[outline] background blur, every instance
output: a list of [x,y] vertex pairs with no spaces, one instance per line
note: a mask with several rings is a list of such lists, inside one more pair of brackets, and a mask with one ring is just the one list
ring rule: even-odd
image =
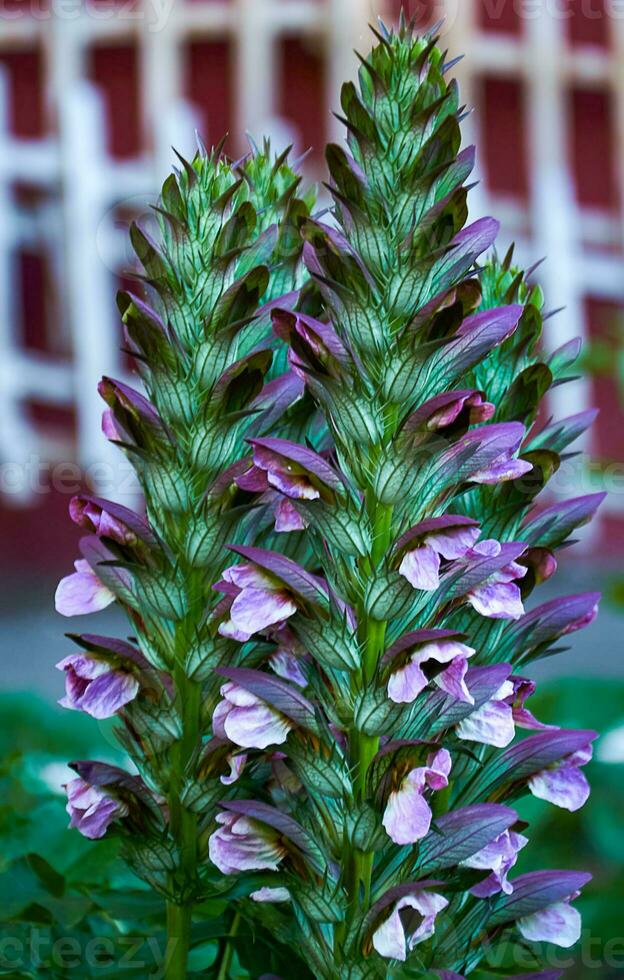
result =
[[[12,832],[13,844],[0,850],[0,870],[32,846],[33,806],[50,806],[44,794],[59,759],[97,750],[111,757],[114,751],[105,729],[94,730],[53,706],[63,682],[52,666],[66,652],[65,623],[53,613],[53,589],[76,555],[77,532],[67,517],[68,500],[82,485],[127,502],[135,492],[127,470],[100,434],[100,404],[95,388],[101,374],[124,375],[114,295],[131,270],[126,228],[131,218],[145,214],[174,159],[170,146],[192,155],[196,128],[209,145],[226,133],[232,155],[245,152],[245,133],[271,136],[277,150],[293,142],[297,153],[312,148],[306,162],[308,178],[323,179],[323,144],[343,136],[329,108],[337,108],[340,82],[354,71],[354,46],[364,53],[371,43],[367,25],[379,15],[391,24],[402,3],[387,0],[0,0],[0,547],[1,704],[6,718],[0,748],[6,752],[0,779],[13,779],[17,760],[25,783],[12,805],[23,810],[23,832],[16,839],[0,808],[0,837]],[[593,869],[598,882],[585,901],[587,939],[577,957],[576,976],[611,977],[624,968],[624,621],[618,609],[624,590],[618,576],[624,553],[624,210],[624,0],[414,0],[403,5],[424,26],[445,16],[442,32],[450,57],[467,56],[454,68],[473,113],[466,122],[466,140],[478,142],[478,187],[472,191],[472,218],[489,211],[503,220],[500,249],[517,240],[517,259],[527,267],[546,255],[538,274],[550,308],[566,309],[547,323],[545,343],[553,349],[578,334],[586,337],[585,376],[557,391],[549,410],[562,417],[596,405],[602,410],[593,432],[556,478],[555,494],[570,497],[605,487],[610,493],[598,520],[562,558],[556,593],[602,588],[607,593],[599,623],[574,638],[570,652],[538,666],[543,719],[604,731],[594,768],[595,797],[582,814],[573,816],[533,807],[530,816],[544,831],[527,862],[553,867],[574,864]],[[100,616],[97,631],[123,629],[113,614]],[[50,820],[68,849],[60,803]]]

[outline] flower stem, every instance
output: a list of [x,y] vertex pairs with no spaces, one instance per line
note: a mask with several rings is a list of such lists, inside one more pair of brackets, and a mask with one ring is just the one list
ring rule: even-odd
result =
[[186,808],[181,797],[187,771],[197,747],[200,735],[201,686],[187,677],[184,667],[184,662],[190,639],[196,627],[196,580],[191,572],[187,578],[191,600],[189,614],[176,630],[176,664],[172,677],[181,718],[181,735],[170,750],[171,777],[168,797],[171,831],[177,845],[180,864],[171,881],[172,897],[167,906],[167,920],[168,948],[171,952],[171,959],[167,969],[166,980],[177,980],[186,976],[194,904],[193,897],[196,885],[198,850],[197,814]]
[[237,934],[241,922],[240,912],[235,913],[229,933],[222,948],[221,953],[218,972],[216,976],[216,980],[227,980],[232,962],[234,949],[232,941]]
[[179,905],[170,901],[167,906],[167,954],[165,980],[185,980],[187,973],[187,967],[190,939],[190,935],[192,916],[192,905]]
[[[350,863],[350,874],[349,891],[352,909],[357,909],[363,900],[365,910],[369,906],[374,852],[355,850]],[[373,528],[373,542],[370,559],[370,567],[373,571],[383,559],[392,539],[392,524],[393,510],[392,506],[378,504],[374,499],[369,501],[369,505]],[[385,647],[386,622],[372,619],[364,613],[364,653],[362,667],[362,680],[365,685],[370,681],[376,672],[379,660]],[[357,732],[354,763],[356,772],[355,789],[356,798],[361,801],[366,796],[366,781],[369,768],[379,749],[379,737]]]

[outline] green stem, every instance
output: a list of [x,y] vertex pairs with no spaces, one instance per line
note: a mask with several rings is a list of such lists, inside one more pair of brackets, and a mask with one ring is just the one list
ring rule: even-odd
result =
[[234,950],[232,940],[236,937],[241,921],[240,913],[236,911],[232,924],[221,953],[219,969],[215,980],[227,980],[232,962]]
[[[364,908],[369,907],[371,883],[374,856],[372,852],[355,850],[350,863],[349,890],[353,910],[359,908],[362,900],[360,892],[363,887]],[[392,540],[392,529],[393,507],[386,505],[381,505],[373,500],[368,500],[373,526],[373,542],[370,559],[370,566],[373,570],[380,564]],[[362,668],[362,680],[364,684],[370,682],[376,672],[379,660],[385,648],[386,622],[372,619],[364,615],[364,654]],[[379,737],[359,732],[357,736],[354,759],[356,774],[355,788],[356,798],[360,800],[365,798],[367,774],[370,766],[379,749]]]
[[171,955],[166,972],[166,980],[177,980],[186,977],[194,903],[192,899],[197,873],[198,847],[198,815],[184,807],[181,797],[189,764],[197,747],[200,736],[201,686],[187,677],[183,667],[190,640],[196,627],[194,598],[196,582],[191,572],[188,579],[191,602],[188,616],[176,629],[176,665],[173,675],[177,703],[181,714],[181,736],[171,748],[170,756],[171,776],[168,797],[171,833],[176,842],[179,856],[179,867],[171,877],[172,898],[167,905],[167,948]]
[[165,980],[185,980],[187,973],[187,967],[190,942],[190,935],[192,916],[192,905],[180,905],[170,902],[167,907],[167,951],[166,955]]

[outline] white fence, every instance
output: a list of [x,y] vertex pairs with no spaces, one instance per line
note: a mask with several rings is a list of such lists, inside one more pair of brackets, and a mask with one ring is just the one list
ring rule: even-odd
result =
[[[39,141],[18,140],[8,131],[6,81],[0,85],[0,464],[3,468],[3,488],[11,501],[27,501],[33,490],[32,466],[41,461],[74,460],[100,484],[106,468],[119,464],[99,434],[101,407],[95,388],[100,375],[123,371],[118,352],[119,330],[114,301],[114,275],[127,254],[125,233],[116,219],[115,204],[128,201],[140,208],[153,195],[172,163],[171,145],[190,151],[196,115],[185,99],[183,59],[187,40],[230,37],[235,51],[234,126],[236,133],[284,132],[288,127],[277,118],[276,39],[287,35],[320,38],[325,53],[327,110],[338,105],[339,84],[354,65],[351,49],[368,47],[367,22],[385,6],[364,0],[140,0],[135,4],[89,6],[79,0],[53,0],[52,9],[0,16],[0,50],[41,47],[45,55],[46,104],[54,135]],[[571,84],[610,87],[614,98],[619,165],[624,166],[624,20],[610,20],[613,39],[610,53],[567,47],[563,24],[544,1],[539,16],[526,19],[521,37],[485,34],[476,27],[476,1],[440,0],[436,12],[448,15],[443,31],[450,53],[467,55],[456,68],[465,102],[471,103],[479,77],[508,76],[523,81],[528,101],[531,189],[530,209],[514,200],[489,198],[485,183],[472,192],[473,216],[489,211],[503,217],[504,239],[518,238],[520,258],[528,264],[547,255],[541,274],[550,307],[566,306],[566,313],[549,323],[548,342],[553,348],[584,331],[583,299],[586,294],[624,301],[624,262],[620,252],[599,247],[623,236],[617,217],[581,211],[575,202],[568,162],[565,96]],[[93,44],[130,42],[138,44],[141,108],[151,151],[131,162],[112,159],[107,152],[101,95],[87,79],[88,52]],[[61,319],[58,328],[67,337],[72,359],[60,361],[21,349],[16,336],[17,315],[13,265],[16,249],[34,241],[46,250],[56,281]],[[31,421],[24,404],[31,397],[54,406],[75,407],[78,427],[77,445],[52,440]],[[589,405],[589,385],[581,382],[557,390],[553,411],[571,415]],[[12,187],[17,180],[49,191],[44,204],[28,210],[15,202]],[[479,117],[474,114],[467,123],[468,138],[479,140]],[[612,494],[610,508],[622,511],[621,495]],[[329,135],[341,137],[340,125],[332,118]],[[422,3],[407,4],[417,13]]]

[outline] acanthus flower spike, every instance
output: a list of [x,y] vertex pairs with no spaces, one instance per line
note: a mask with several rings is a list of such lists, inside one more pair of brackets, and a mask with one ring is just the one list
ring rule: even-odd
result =
[[[289,508],[275,529],[298,528],[299,536],[279,536],[275,551],[235,548],[265,594],[239,634],[241,660],[255,667],[245,680],[231,667],[224,676],[245,690],[246,709],[280,743],[253,750],[286,775],[268,787],[283,816],[295,812],[319,848],[320,874],[286,858],[289,902],[282,908],[317,977],[392,975],[391,958],[444,978],[470,976],[484,955],[473,939],[481,929],[498,942],[497,924],[520,920],[563,902],[578,888],[549,885],[542,906],[510,875],[520,849],[530,846],[512,810],[495,827],[489,808],[533,791],[562,799],[566,787],[580,791],[579,768],[592,733],[565,733],[536,719],[524,705],[533,689],[520,670],[565,632],[589,623],[597,603],[585,597],[525,613],[526,598],[557,571],[556,551],[593,510],[593,502],[558,511],[541,523],[533,507],[583,420],[546,427],[542,441],[533,434],[541,400],[551,386],[560,383],[577,348],[545,361],[539,341],[544,319],[541,294],[510,261],[482,258],[496,238],[499,223],[488,217],[467,225],[467,183],[475,159],[472,150],[459,152],[462,108],[435,36],[420,38],[404,18],[397,31],[386,31],[341,98],[348,146],[329,146],[327,155],[334,206],[331,223],[319,217],[302,221],[303,255],[313,283],[303,296],[271,309],[274,333],[290,345],[289,364],[327,425],[323,436],[298,449],[264,432],[253,444],[253,465],[235,479],[243,491],[273,505],[277,493]],[[272,644],[281,632],[294,634],[303,653],[285,671],[284,689],[272,690]],[[242,582],[226,589],[218,617],[234,609]],[[233,717],[227,704],[217,715]],[[442,882],[425,878],[440,871]]]
[[101,643],[86,643],[84,658],[65,663],[73,706],[86,708],[101,683],[109,692],[95,710],[116,709],[120,738],[140,778],[79,763],[75,818],[94,834],[119,833],[131,866],[167,899],[172,980],[186,976],[195,905],[228,896],[218,925],[220,977],[251,932],[262,934],[278,973],[385,980],[405,961],[408,972],[456,980],[480,971],[486,948],[544,940],[568,946],[578,937],[579,921],[571,902],[589,878],[575,872],[540,872],[513,878],[512,868],[531,831],[506,804],[528,794],[576,810],[588,793],[583,767],[595,734],[544,725],[524,705],[533,690],[527,666],[595,617],[599,596],[590,593],[533,605],[530,595],[557,572],[557,552],[600,503],[583,499],[543,511],[540,497],[568,448],[593,419],[588,413],[536,427],[545,395],[568,379],[578,343],[545,356],[543,294],[511,260],[487,257],[500,226],[489,216],[468,224],[468,191],[475,150],[460,150],[463,107],[435,33],[420,37],[404,17],[379,42],[340,95],[347,145],[327,148],[332,214],[314,215],[285,159],[254,151],[231,166],[219,151],[182,164],[165,185],[157,211],[158,241],[136,226],[130,231],[148,293],[144,301],[124,292],[119,299],[126,344],[147,392],[104,378],[105,431],[134,464],[145,496],[146,522],[103,500],[80,497],[72,514],[90,536],[80,542],[84,563],[60,590],[61,607],[78,611],[116,599],[130,617],[133,649],[148,667]]
[[[118,297],[125,351],[132,356],[136,379],[129,384],[105,376],[97,387],[105,403],[102,431],[126,454],[144,495],[145,517],[107,500],[82,493],[70,502],[71,517],[89,536],[81,541],[82,557],[57,589],[56,606],[64,616],[99,611],[116,600],[129,618],[132,643],[82,636],[80,652],[65,657],[58,666],[66,675],[65,705],[101,718],[117,716],[117,737],[145,784],[119,772],[112,776],[84,763],[69,790],[73,821],[90,837],[118,830],[124,836],[126,857],[132,869],[165,898],[172,955],[167,976],[186,977],[194,906],[219,890],[219,873],[207,860],[204,832],[220,794],[233,794],[249,774],[244,751],[214,735],[205,703],[214,706],[223,685],[236,701],[234,682],[225,684],[214,668],[227,661],[234,644],[215,630],[215,585],[232,559],[225,545],[254,541],[250,528],[253,509],[237,498],[232,476],[245,470],[246,436],[262,436],[277,418],[282,436],[306,440],[307,426],[297,414],[312,409],[302,381],[291,372],[283,374],[287,354],[271,333],[271,307],[296,305],[306,277],[297,227],[309,214],[314,194],[298,195],[299,179],[283,154],[274,159],[267,144],[233,165],[217,150],[199,152],[166,180],[156,210],[154,237],[134,223],[130,237],[141,268],[142,296],[122,291]],[[245,617],[256,627],[276,623],[265,611],[260,625],[249,603]],[[219,926],[226,934],[232,922],[228,911]]]

